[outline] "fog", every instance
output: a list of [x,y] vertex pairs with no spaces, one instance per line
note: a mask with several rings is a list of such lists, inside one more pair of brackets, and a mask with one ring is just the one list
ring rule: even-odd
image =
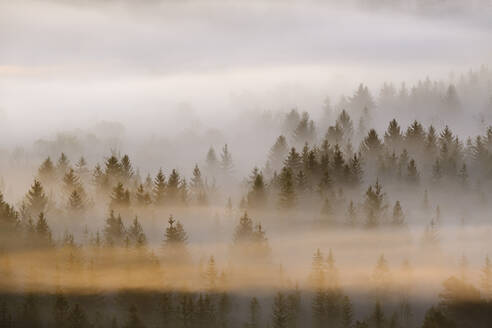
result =
[[173,327],[380,328],[489,327],[492,320],[492,227],[490,219],[492,188],[492,5],[488,0],[461,1],[377,0],[329,1],[177,1],[86,0],[74,1],[0,1],[0,327],[115,328]]

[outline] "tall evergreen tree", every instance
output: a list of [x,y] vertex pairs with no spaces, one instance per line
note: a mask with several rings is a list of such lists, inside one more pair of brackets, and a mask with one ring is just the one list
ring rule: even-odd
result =
[[281,209],[290,209],[294,207],[296,203],[296,194],[295,190],[294,183],[293,173],[291,169],[287,167],[284,167],[279,177],[280,190],[278,204]]
[[40,181],[35,179],[33,185],[32,183],[31,188],[28,192],[26,196],[28,212],[33,216],[38,216],[40,212],[45,212],[48,202],[48,200],[44,192],[43,186],[42,186]]
[[155,204],[160,206],[160,205],[164,204],[166,195],[167,183],[166,185],[165,177],[161,169],[160,168],[154,180],[153,185],[153,196],[154,202]]

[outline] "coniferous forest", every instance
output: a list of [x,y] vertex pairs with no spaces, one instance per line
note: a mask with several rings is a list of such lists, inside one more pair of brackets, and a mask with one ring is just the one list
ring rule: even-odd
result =
[[[263,102],[252,93],[234,94],[226,106],[228,112],[215,112],[205,100],[201,117],[190,107],[201,108],[193,93],[208,93],[210,89],[187,89],[187,82],[172,80],[186,85],[184,94],[195,102],[170,105],[153,99],[144,104],[156,109],[137,108],[137,96],[153,86],[133,84],[125,92],[118,89],[123,77],[114,78],[103,92],[133,109],[109,110],[94,90],[80,97],[88,86],[108,74],[116,77],[119,63],[85,53],[95,38],[127,32],[128,44],[121,48],[107,39],[109,51],[100,44],[93,47],[116,55],[118,49],[133,54],[132,42],[143,49],[154,50],[141,35],[161,37],[161,33],[188,33],[183,30],[151,32],[151,22],[143,31],[132,31],[121,22],[133,16],[143,19],[190,17],[190,21],[168,24],[190,28],[198,19],[192,8],[166,4],[163,8],[116,1],[98,5],[92,2],[74,5],[53,1],[52,10],[40,26],[48,30],[57,24],[77,31],[79,55],[49,43],[36,59],[25,60],[20,50],[24,32],[39,23],[22,19],[19,40],[5,38],[17,24],[1,12],[20,15],[15,4],[0,4],[0,26],[4,17],[6,31],[0,40],[32,66],[43,62],[44,50],[62,63],[89,64],[76,72],[71,65],[48,69],[53,74],[82,74],[78,85],[65,88],[41,69],[33,73],[23,71],[15,60],[0,51],[0,126],[6,138],[0,145],[0,328],[305,328],[484,328],[492,325],[492,69],[478,62],[471,70],[446,66],[453,73],[434,78],[421,67],[418,79],[393,76],[380,83],[351,74],[350,87],[343,92],[323,91],[322,96],[302,95],[295,85],[269,92],[273,102]],[[427,21],[438,20],[444,7],[450,22],[465,20],[464,8],[451,0],[427,6],[417,1],[397,1],[392,6],[383,1],[353,1],[360,15],[411,15]],[[256,21],[262,7],[196,6],[216,18],[206,18],[210,35],[221,34],[211,27],[218,23],[238,30],[242,19]],[[65,20],[89,8],[95,26],[106,26],[105,19],[121,9],[114,24],[128,28],[90,36]],[[167,60],[156,65],[153,51],[139,53],[129,64],[144,62],[157,71],[160,64],[171,66],[178,50],[163,53]],[[81,72],[100,61],[102,72],[90,77]],[[203,66],[212,56],[197,35],[192,38],[204,52]],[[280,25],[292,15],[288,5],[276,16]],[[239,54],[228,49],[218,62],[241,58]],[[63,106],[62,119],[47,110],[48,106]],[[246,40],[249,34],[243,31],[246,43],[259,44],[269,53],[263,39]],[[72,46],[71,39],[58,29],[56,39]],[[476,8],[490,8],[478,0],[467,15],[474,17]],[[150,73],[145,70],[129,74],[137,80]],[[185,52],[174,68],[178,70],[189,54]],[[35,10],[35,2],[19,5]],[[55,91],[59,104],[47,95]],[[71,112],[77,125],[69,125]],[[21,115],[27,105],[34,110]],[[167,108],[177,105],[177,115]],[[235,12],[243,9],[247,19]],[[313,12],[303,14],[318,20]]]

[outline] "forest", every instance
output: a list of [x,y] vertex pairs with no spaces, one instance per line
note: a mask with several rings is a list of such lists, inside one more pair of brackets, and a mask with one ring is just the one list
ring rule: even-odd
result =
[[488,328],[492,326],[492,0],[185,0],[0,0],[0,328]]
[[[447,118],[455,123],[467,105],[467,92],[472,84],[490,85],[492,73],[485,67],[462,76],[458,85],[423,81],[408,89],[385,83],[376,98],[363,83],[333,107],[325,100],[323,117],[311,119],[310,113],[293,108],[280,115],[279,135],[271,140],[261,165],[252,167],[242,178],[233,155],[241,151],[222,143],[201,150],[187,173],[158,162],[159,170],[143,172],[128,155],[113,147],[105,156],[86,159],[82,153],[70,158],[55,146],[47,157],[15,151],[4,153],[0,203],[1,248],[0,327],[290,327],[392,327],[489,327],[492,320],[492,263],[489,257],[491,231],[488,199],[492,191],[492,125],[476,135],[462,136],[445,123]],[[413,108],[431,107],[444,118],[440,127],[414,120],[402,122],[391,118],[383,131],[370,125],[384,108]],[[8,194],[19,195],[19,175],[32,178],[17,199]],[[490,115],[492,102],[485,97],[482,115]],[[8,176],[7,166],[15,174]]]

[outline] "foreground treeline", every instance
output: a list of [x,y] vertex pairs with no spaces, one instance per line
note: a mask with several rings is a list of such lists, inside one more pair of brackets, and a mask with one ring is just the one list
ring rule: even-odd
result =
[[[374,267],[365,268],[367,278],[350,285],[344,279],[351,269],[337,267],[334,252],[316,250],[304,276],[286,271],[273,256],[275,246],[268,237],[264,224],[278,225],[279,234],[289,230],[349,233],[356,245],[360,236],[369,236],[375,244],[387,234],[394,238],[377,249],[403,249],[421,243],[419,251],[442,258],[446,247],[441,242],[446,226],[440,210],[449,204],[431,203],[429,195],[459,195],[465,192],[485,210],[490,187],[492,156],[492,127],[483,135],[463,140],[447,126],[440,131],[414,121],[405,130],[393,119],[382,136],[370,128],[356,147],[352,118],[343,109],[321,139],[309,114],[293,110],[285,116],[286,133],[275,140],[262,168],[253,168],[249,176],[238,182],[235,176],[232,152],[225,144],[219,154],[211,147],[203,163],[196,164],[188,179],[174,168],[166,175],[163,169],[143,177],[128,155],[113,154],[91,168],[83,156],[74,162],[62,153],[55,161],[48,157],[39,166],[35,178],[23,199],[13,206],[0,194],[1,303],[0,310],[0,327],[378,327],[486,327],[491,322],[492,266],[487,257],[480,271],[480,279],[471,279],[467,273],[467,258],[462,255],[459,273],[443,281],[436,304],[429,309],[412,291],[416,286],[425,285],[432,272],[412,278],[412,264],[403,257],[391,270],[385,255],[374,256]],[[197,260],[201,245],[193,243],[200,233],[205,235],[216,229],[218,248],[227,249],[227,256],[219,262],[212,252]],[[232,226],[227,236],[215,221],[204,218],[209,210],[223,212],[224,225]],[[193,216],[192,226],[185,226],[180,216]],[[426,226],[419,236],[414,234],[417,225]],[[405,203],[417,214],[405,214]],[[419,198],[417,211],[415,207],[415,193]]]

